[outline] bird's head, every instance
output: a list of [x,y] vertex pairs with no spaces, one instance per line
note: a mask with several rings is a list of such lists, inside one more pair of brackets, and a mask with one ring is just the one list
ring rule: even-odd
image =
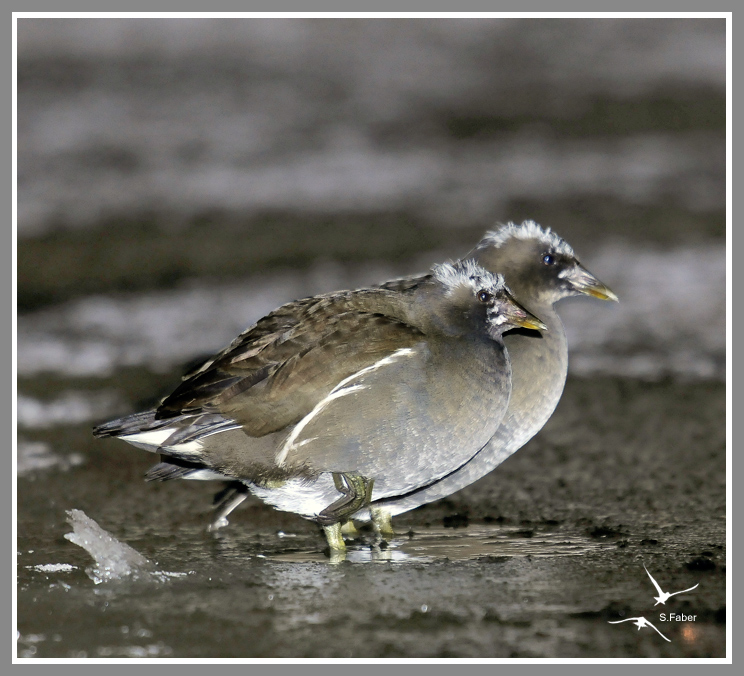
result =
[[486,269],[504,275],[507,283],[521,300],[531,300],[534,305],[552,304],[563,298],[584,294],[605,300],[618,301],[618,296],[580,264],[571,246],[549,228],[545,229],[533,221],[526,221],[518,225],[510,223],[486,235],[469,255]]
[[506,331],[512,328],[520,327],[536,330],[548,330],[545,325],[516,301],[505,284],[503,276],[489,272],[470,259],[433,266],[430,295],[434,301],[433,321],[439,330],[448,335],[460,335],[473,331],[477,332],[485,330],[489,337],[496,340]]

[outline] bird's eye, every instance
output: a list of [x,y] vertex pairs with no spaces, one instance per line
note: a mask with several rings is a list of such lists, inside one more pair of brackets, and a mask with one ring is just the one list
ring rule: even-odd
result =
[[551,254],[545,254],[542,259],[542,261],[544,264],[549,266],[554,264],[555,262],[555,257]]
[[489,292],[482,290],[478,293],[477,297],[480,302],[485,303],[489,302],[492,298],[493,297]]

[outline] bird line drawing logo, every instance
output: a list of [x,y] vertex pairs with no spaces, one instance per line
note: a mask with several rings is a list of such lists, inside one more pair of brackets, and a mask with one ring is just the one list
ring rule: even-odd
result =
[[655,597],[656,602],[655,606],[660,604],[665,605],[666,601],[671,597],[680,594],[692,591],[699,586],[699,583],[692,587],[681,591],[670,593],[664,592],[656,581],[647,569],[644,563],[644,568],[647,572],[648,576],[658,592],[659,596]]
[[[658,595],[653,597],[656,602],[654,607],[660,604],[665,605],[667,600],[674,596],[692,591],[698,587],[699,583],[687,589],[671,593],[663,591],[661,587],[648,570],[643,563],[644,569],[657,591]],[[618,624],[626,622],[632,622],[639,630],[645,627],[649,627],[653,629],[667,642],[672,642],[661,631],[643,616],[639,616],[615,621],[608,621],[609,624]],[[673,619],[685,621],[687,618],[683,615],[670,614],[669,620]],[[660,616],[663,622],[666,618],[665,613]],[[694,622],[695,615],[690,617]]]
[[610,621],[609,624],[617,624],[630,621],[634,622],[640,632],[640,629],[646,627],[650,627],[654,629],[662,638],[668,642],[672,642],[663,633],[644,617],[640,616],[641,617],[627,618],[622,620],[616,621]]

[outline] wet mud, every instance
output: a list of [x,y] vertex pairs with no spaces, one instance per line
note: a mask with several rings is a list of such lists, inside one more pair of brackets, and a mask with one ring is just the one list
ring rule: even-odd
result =
[[[537,437],[490,475],[453,496],[396,518],[397,537],[382,549],[363,534],[350,544],[347,561],[333,565],[323,553],[324,541],[315,524],[270,509],[253,499],[233,514],[229,526],[213,535],[205,531],[215,484],[208,482],[143,483],[151,457],[115,441],[91,439],[88,425],[72,426],[50,439],[56,449],[74,449],[84,457],[77,466],[37,471],[19,480],[18,601],[19,655],[43,657],[716,657],[725,655],[725,387],[719,383],[649,383],[613,378],[570,379],[556,414]],[[162,581],[122,580],[96,585],[83,571],[93,563],[88,553],[67,541],[65,509],[78,508],[164,570],[188,575]],[[666,592],[699,587],[655,607],[655,591],[644,564]],[[671,642],[650,629],[611,622],[641,616],[655,625]],[[61,563],[75,568],[51,571],[36,567]],[[660,620],[662,612],[690,621]]]

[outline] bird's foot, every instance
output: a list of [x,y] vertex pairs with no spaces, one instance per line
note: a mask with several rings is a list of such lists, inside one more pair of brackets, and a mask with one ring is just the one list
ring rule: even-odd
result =
[[359,537],[360,533],[357,529],[353,521],[351,519],[341,524],[341,531],[342,535],[350,539],[355,539]]
[[249,493],[248,488],[243,484],[238,482],[234,482],[215,496],[216,505],[215,510],[216,510],[210,523],[207,527],[207,532],[213,532],[228,525],[229,523],[227,516],[233,511],[248,497]]
[[392,524],[392,517],[389,511],[380,507],[378,507],[369,509],[375,531],[383,541],[389,541],[394,538],[395,535]]
[[341,530],[341,524],[337,522],[329,525],[323,525],[323,529],[329,548],[329,556],[331,563],[338,563],[345,560],[346,556],[346,547]]

